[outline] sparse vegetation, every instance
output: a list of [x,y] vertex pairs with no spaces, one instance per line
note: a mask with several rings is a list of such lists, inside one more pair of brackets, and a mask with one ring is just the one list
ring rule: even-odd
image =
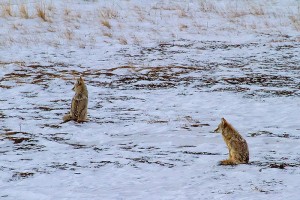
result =
[[178,16],[182,18],[188,17],[188,15],[186,11],[182,8],[180,7],[178,11]]
[[256,5],[258,6],[252,6],[250,10],[250,13],[253,15],[257,16],[261,16],[265,15],[265,12],[262,6],[260,5]]
[[109,29],[113,28],[112,27],[109,21],[107,20],[101,20],[101,24]]
[[23,18],[28,19],[29,19],[29,13],[27,5],[23,4],[22,3],[19,7],[20,16]]
[[13,16],[13,12],[12,7],[10,4],[4,4],[2,5],[1,6],[1,13],[2,17],[10,17],[8,16],[12,17]]
[[64,14],[65,16],[69,16],[71,14],[71,10],[67,8],[65,9],[64,10]]
[[289,18],[291,22],[291,23],[293,26],[295,30],[299,31],[300,29],[300,21],[299,20],[300,18],[295,16],[289,16]]
[[122,37],[118,38],[120,44],[125,45],[129,44],[128,43],[126,38]]
[[103,32],[103,36],[107,37],[112,38],[112,33],[108,32]]
[[101,18],[108,19],[115,19],[119,17],[117,16],[119,16],[117,11],[110,8],[102,8],[104,9],[100,10],[100,14]]
[[183,31],[189,27],[185,24],[180,24],[179,27],[180,31]]
[[[146,9],[141,5],[134,5],[130,8],[133,12],[133,15],[125,15],[121,7],[116,6],[96,8],[88,12],[71,8],[70,5],[57,8],[53,2],[40,1],[35,3],[4,3],[0,4],[0,16],[6,18],[16,17],[27,19],[38,18],[45,22],[50,22],[52,25],[42,30],[35,28],[30,25],[21,27],[16,23],[12,23],[10,27],[15,30],[20,30],[26,35],[22,35],[20,41],[26,41],[34,35],[39,35],[41,39],[45,37],[41,35],[45,32],[59,33],[64,39],[69,40],[74,39],[73,35],[83,29],[82,23],[88,26],[99,26],[94,34],[98,34],[102,32],[101,36],[107,37],[106,42],[111,43],[110,38],[116,40],[121,44],[125,45],[129,43],[140,45],[144,39],[140,34],[134,32],[142,32],[142,34],[156,39],[163,35],[169,35],[174,39],[180,39],[182,34],[206,34],[211,31],[216,33],[219,32],[238,33],[242,30],[248,30],[257,33],[266,30],[270,32],[286,34],[284,30],[300,30],[299,15],[299,9],[288,8],[287,10],[283,10],[279,7],[273,6],[277,3],[259,3],[255,4],[249,1],[234,1],[227,4],[221,4],[216,1],[202,0],[197,0],[198,9],[192,9],[189,5],[182,3],[176,3],[168,4],[160,3],[153,5],[150,9]],[[129,35],[120,34],[115,30],[126,31],[128,28],[133,32]],[[60,31],[62,26],[69,26],[69,31]],[[85,41],[89,42],[87,38],[81,36],[81,42]],[[0,41],[3,45],[6,42]],[[178,31],[175,35],[174,31]],[[90,0],[89,4],[93,3]],[[220,19],[219,21],[213,19]]]
[[36,5],[36,12],[37,16],[43,20],[45,22],[49,21],[48,20],[47,14],[46,11],[46,6],[44,2],[42,2]]
[[65,38],[68,40],[72,40],[74,37],[74,33],[69,29],[67,29],[64,34]]
[[216,6],[213,1],[207,0],[199,0],[200,11],[201,10],[203,12],[216,12],[217,10]]

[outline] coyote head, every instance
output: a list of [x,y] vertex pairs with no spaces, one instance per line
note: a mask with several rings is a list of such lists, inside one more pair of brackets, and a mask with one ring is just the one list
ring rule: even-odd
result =
[[75,93],[81,93],[85,91],[86,90],[86,86],[83,78],[81,77],[79,77],[75,83],[73,88],[71,89],[75,91]]
[[214,130],[215,133],[222,133],[223,129],[225,128],[228,123],[227,122],[223,117],[221,120],[221,122],[218,126],[217,129]]

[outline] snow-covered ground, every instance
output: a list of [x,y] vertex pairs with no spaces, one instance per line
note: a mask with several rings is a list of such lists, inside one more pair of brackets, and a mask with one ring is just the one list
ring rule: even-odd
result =
[[[205,0],[165,1],[131,0],[113,1],[54,0],[44,1],[1,0],[0,5],[0,128],[0,200],[94,199],[299,199],[300,171],[300,90],[300,2],[295,0],[278,1],[274,0],[261,1],[227,0],[211,1]],[[221,117],[225,117],[247,140],[250,152],[250,163],[246,165],[230,166],[219,166],[217,162],[228,157],[228,151],[221,135],[212,132],[220,122]],[[73,122],[61,124],[62,116],[68,111],[73,93],[72,89],[75,77],[84,76],[89,92],[89,122],[81,124]]]

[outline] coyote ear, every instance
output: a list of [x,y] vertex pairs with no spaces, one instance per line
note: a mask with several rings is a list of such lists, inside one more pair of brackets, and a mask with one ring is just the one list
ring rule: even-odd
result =
[[80,84],[84,82],[83,78],[80,76],[78,80],[78,84]]
[[227,122],[224,117],[223,119],[222,117],[221,122],[224,126]]
[[224,119],[226,118],[222,118],[221,121],[222,124],[224,128],[228,125],[228,122]]

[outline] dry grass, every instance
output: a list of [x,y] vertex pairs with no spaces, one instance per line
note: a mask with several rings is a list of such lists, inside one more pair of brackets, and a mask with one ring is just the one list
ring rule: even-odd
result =
[[235,18],[241,18],[249,14],[245,11],[243,10],[232,10],[230,13],[230,17]]
[[28,10],[28,8],[25,4],[21,4],[19,7],[19,12],[21,17],[27,19],[29,19],[30,18]]
[[64,33],[65,38],[68,40],[72,40],[74,37],[74,33],[69,29],[67,29]]
[[13,12],[12,7],[10,4],[5,4],[7,5],[1,5],[1,15],[2,17],[6,17],[11,16],[9,17],[13,16]]
[[261,5],[257,6],[251,6],[250,13],[251,14],[255,16],[261,16],[265,15],[265,11],[263,9]]
[[75,19],[73,15],[72,17],[72,13],[70,9],[66,8],[65,7],[63,14],[64,12],[64,20],[70,22]]
[[65,16],[69,16],[71,14],[71,10],[66,8],[65,10],[64,8],[64,14]]
[[188,27],[188,26],[184,24],[180,24],[179,27],[180,31],[183,31],[187,29]]
[[128,43],[126,38],[122,37],[118,38],[119,43],[123,45],[127,45]]
[[138,21],[141,22],[145,21],[145,13],[143,9],[139,6],[134,6],[134,8],[133,8],[136,13],[138,16]]
[[52,33],[56,32],[56,31],[55,27],[51,26],[50,25],[47,29],[47,31],[52,32]]
[[138,45],[140,45],[141,41],[142,42],[138,37],[134,35],[132,38],[133,40],[133,44]]
[[55,8],[52,2],[52,0],[47,6],[47,10],[50,12],[54,12]]
[[295,16],[289,16],[289,18],[293,27],[294,29],[295,27],[295,30],[299,31],[300,29],[300,21],[299,20],[300,18]]
[[84,49],[86,48],[86,44],[84,42],[80,42],[78,46],[79,48]]
[[112,27],[109,21],[107,20],[101,20],[101,24],[106,27],[110,29],[112,28]]
[[257,29],[257,23],[254,22],[249,25],[250,29],[255,30]]
[[184,18],[188,17],[188,14],[187,13],[183,8],[179,7],[178,12],[178,16],[182,18]]
[[44,3],[44,2],[39,3],[41,4],[36,5],[36,12],[37,16],[43,20],[45,22],[49,21],[47,16],[46,13],[46,7]]
[[217,8],[215,4],[214,5],[213,1],[207,0],[200,0],[199,3],[200,9],[201,11],[206,13],[207,12],[217,12]]
[[118,18],[119,15],[118,12],[112,9],[108,8],[103,8],[105,9],[100,10],[100,16],[105,19],[114,19]]
[[107,37],[112,38],[112,33],[108,32],[103,32],[103,36]]

